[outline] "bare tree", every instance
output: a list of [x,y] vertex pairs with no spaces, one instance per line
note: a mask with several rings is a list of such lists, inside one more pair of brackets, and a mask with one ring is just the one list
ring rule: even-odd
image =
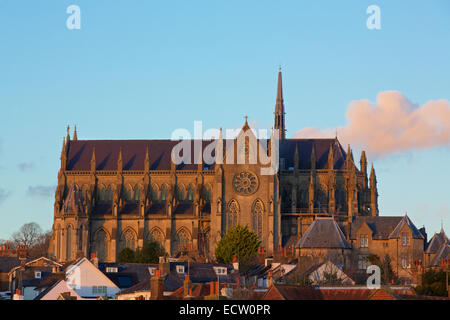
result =
[[39,238],[42,234],[42,230],[40,226],[35,222],[31,222],[23,225],[19,230],[12,235],[11,240],[12,243],[15,247],[19,245],[26,246],[29,248],[33,247],[37,243]]
[[48,257],[48,251],[50,243],[51,233],[51,231],[47,231],[47,232],[40,234],[35,243],[32,247],[30,247],[29,253],[29,257],[31,258]]

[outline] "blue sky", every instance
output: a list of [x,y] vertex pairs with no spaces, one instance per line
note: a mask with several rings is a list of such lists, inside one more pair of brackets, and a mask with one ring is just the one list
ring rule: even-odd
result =
[[[52,226],[54,194],[50,191],[56,184],[62,140],[67,124],[78,126],[79,139],[136,139],[169,138],[175,128],[193,129],[193,120],[202,120],[205,128],[241,126],[245,115],[265,128],[272,126],[278,65],[282,64],[288,136],[305,127],[328,128],[345,125],[345,113],[351,100],[369,99],[374,102],[379,92],[396,89],[419,106],[430,100],[450,99],[450,1],[417,1],[344,1],[239,1],[44,1],[1,0],[0,5],[0,186],[0,238],[6,239],[25,222],[36,221],[46,230]],[[446,229],[450,228],[449,180],[449,145],[418,151],[413,150],[372,159],[378,174],[380,215],[402,215],[407,211],[418,227],[425,225],[429,234],[439,231],[442,218]],[[81,9],[81,30],[68,30],[66,7],[76,3]],[[381,8],[381,30],[368,30],[366,8],[373,3]],[[359,160],[359,149],[354,154]]]

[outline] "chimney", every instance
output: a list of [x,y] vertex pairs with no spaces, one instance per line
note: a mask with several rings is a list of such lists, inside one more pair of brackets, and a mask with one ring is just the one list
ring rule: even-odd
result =
[[168,262],[166,257],[160,257],[159,260],[159,269],[161,273],[161,275],[165,275],[170,273],[170,262]]
[[237,254],[234,254],[233,259],[233,266],[234,270],[240,271],[239,270],[239,264],[238,259],[236,255]]
[[189,275],[187,275],[186,274],[185,279],[183,284],[184,292],[183,296],[185,297],[189,295],[190,297],[190,292],[192,281],[190,279]]
[[220,290],[219,282],[217,280],[215,283],[216,294],[219,296]]
[[164,287],[164,278],[161,277],[161,270],[157,269],[159,270],[155,270],[154,276],[150,279],[151,300],[161,300],[163,299]]
[[93,263],[97,269],[98,267],[98,260],[97,256],[95,252],[91,253],[91,260],[90,258],[91,263]]
[[272,279],[273,275],[273,271],[271,270],[269,270],[267,278],[267,288],[271,287],[273,281]]
[[212,297],[215,293],[215,283],[216,282],[212,281],[210,283],[210,294]]

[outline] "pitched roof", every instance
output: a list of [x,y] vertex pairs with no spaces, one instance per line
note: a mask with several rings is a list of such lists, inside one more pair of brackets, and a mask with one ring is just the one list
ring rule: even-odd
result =
[[435,233],[431,240],[430,241],[425,252],[425,253],[430,254],[436,254],[440,247],[441,249],[442,244],[446,243],[450,241],[447,237],[445,233],[443,231],[439,233]]
[[419,239],[424,239],[424,237],[422,234],[415,226],[407,215],[405,215],[398,224],[390,235],[389,234],[389,239],[401,238],[400,237],[400,233],[404,226],[407,225],[412,232],[412,238]]
[[347,241],[342,231],[336,222],[333,217],[317,217],[307,230],[300,240],[297,243],[295,247],[298,248],[351,248],[351,245]]
[[[71,171],[89,171],[91,168],[91,160],[93,151],[95,147],[96,171],[116,171],[120,151],[122,150],[123,171],[143,171],[146,155],[147,147],[149,151],[149,160],[150,170],[171,170],[171,154],[173,147],[181,141],[162,140],[71,140],[69,146],[66,170]],[[328,169],[328,156],[331,144],[333,145],[334,165],[334,169],[344,169],[345,165],[346,153],[337,139],[288,139],[279,141],[279,154],[280,158],[284,159],[285,168],[293,167],[295,150],[298,148],[299,156],[299,169],[310,169],[311,165],[310,160],[313,147],[314,146],[317,161],[316,166],[317,169]],[[196,157],[194,154],[194,145],[200,143],[203,150],[212,143],[217,143],[213,140],[186,140],[191,146],[190,164],[181,164],[177,166],[177,170],[197,170],[197,164],[193,161]],[[229,147],[229,141],[224,139],[224,146]],[[203,167],[211,167],[213,166],[203,163]],[[266,142],[264,139],[260,142]]]
[[284,159],[285,168],[294,167],[294,156],[296,148],[298,148],[299,158],[299,170],[306,170],[311,169],[311,155],[313,147],[314,146],[316,158],[316,169],[328,169],[328,157],[330,149],[330,145],[333,145],[334,169],[345,169],[346,153],[337,139],[288,139],[280,141],[279,150],[279,155],[280,159]]
[[432,266],[437,266],[441,265],[443,259],[450,259],[450,243],[443,243],[440,248],[438,252],[434,258],[431,263]]
[[423,239],[423,236],[407,216],[402,217],[398,216],[369,216],[363,217],[359,216],[355,217],[351,225],[350,237],[352,240],[356,239],[356,234],[358,230],[364,222],[367,224],[372,231],[372,238],[376,240],[386,240],[390,238],[394,238],[399,237],[399,234],[404,225],[407,223],[411,230],[412,230],[413,238]]
[[21,262],[18,258],[14,257],[0,257],[0,272],[3,273],[9,273],[11,270],[12,269],[18,266],[20,266]]

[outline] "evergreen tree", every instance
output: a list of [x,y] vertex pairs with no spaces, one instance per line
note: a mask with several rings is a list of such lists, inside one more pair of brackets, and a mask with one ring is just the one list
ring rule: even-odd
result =
[[233,258],[235,254],[239,261],[249,259],[256,256],[257,252],[260,242],[256,233],[250,230],[249,230],[247,226],[239,226],[229,229],[225,235],[218,243],[215,252],[216,258],[218,262],[223,263],[232,263]]

